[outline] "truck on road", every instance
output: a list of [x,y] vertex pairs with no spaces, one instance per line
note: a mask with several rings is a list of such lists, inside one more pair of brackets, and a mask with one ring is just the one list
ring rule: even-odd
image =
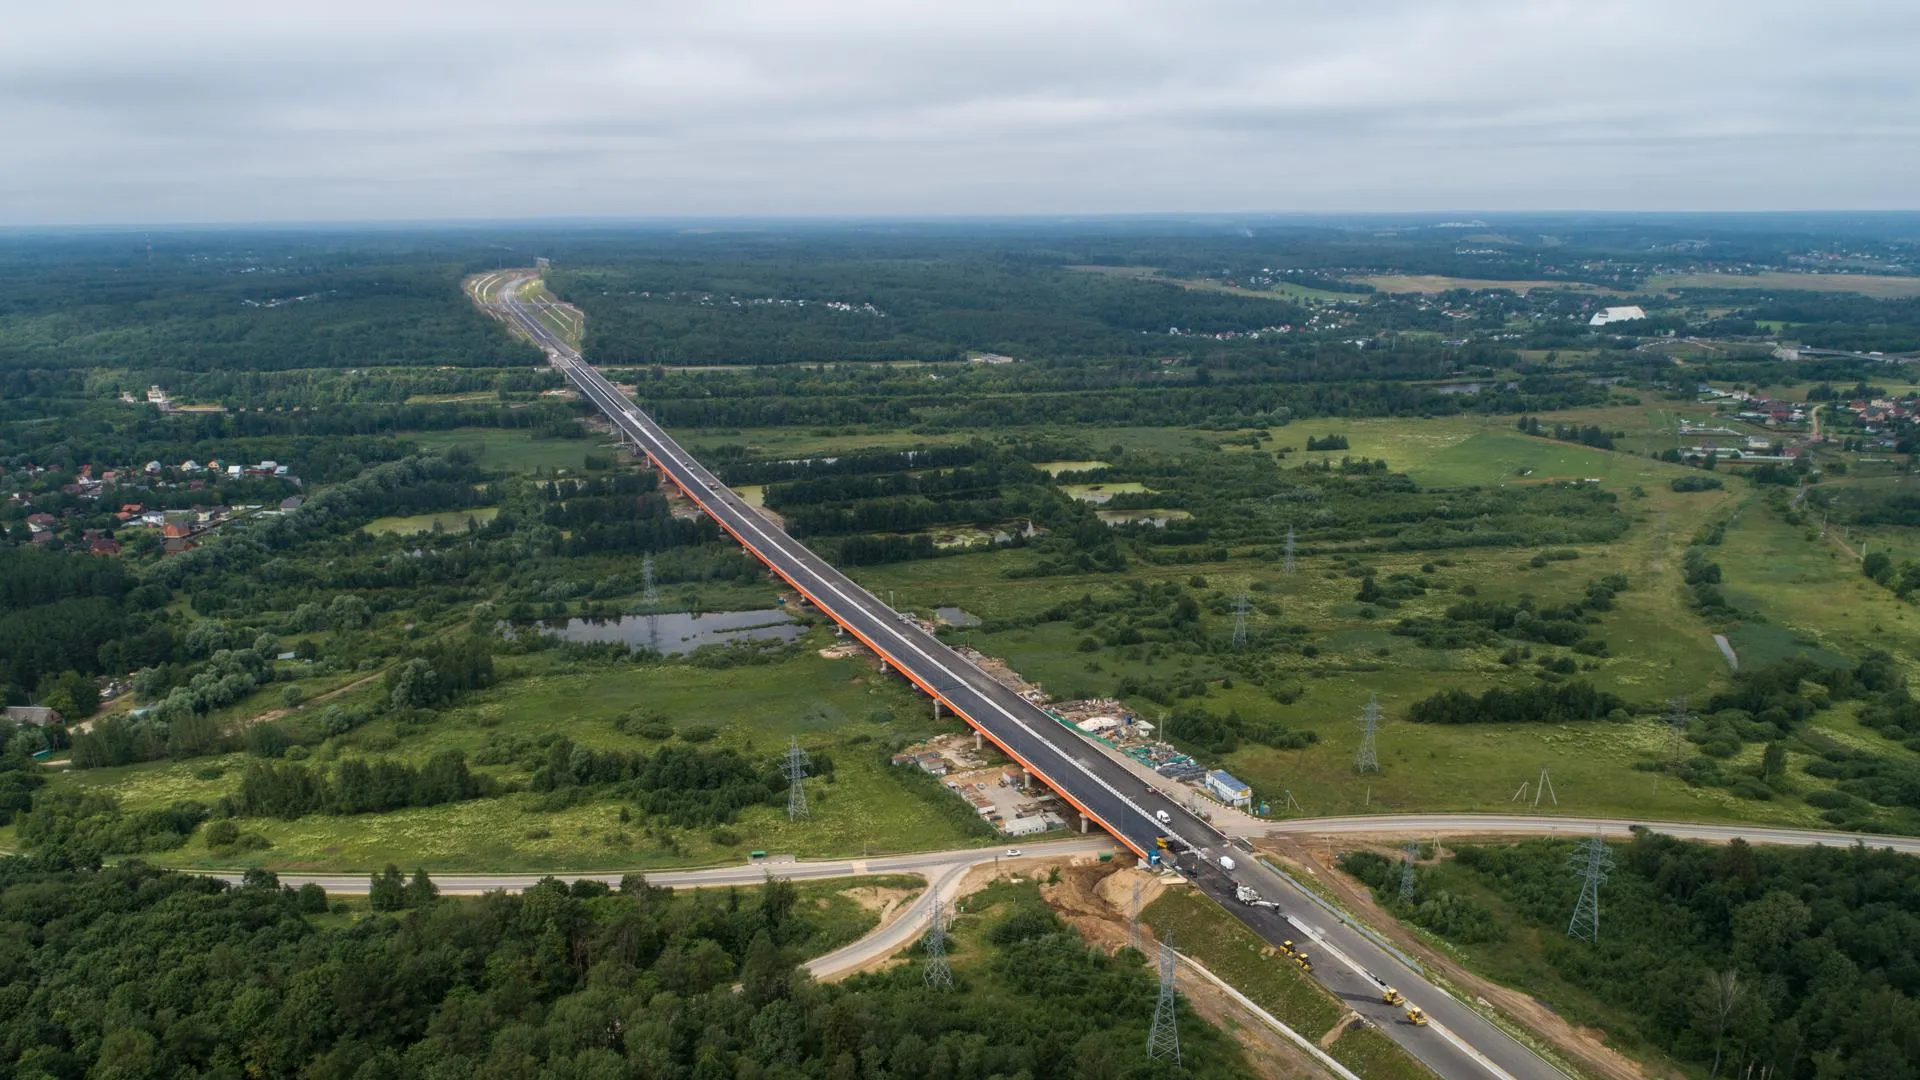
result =
[[1274,910],[1278,910],[1279,904],[1263,899],[1257,891],[1251,887],[1242,885],[1237,887],[1235,891],[1235,898],[1244,905]]

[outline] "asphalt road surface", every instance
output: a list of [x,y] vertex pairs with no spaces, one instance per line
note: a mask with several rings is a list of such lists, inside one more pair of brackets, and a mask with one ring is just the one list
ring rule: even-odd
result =
[[[991,847],[840,860],[798,860],[778,857],[734,865],[698,869],[642,872],[650,884],[679,888],[696,888],[762,884],[769,876],[798,881],[897,874],[925,875],[957,865],[968,867],[1004,859],[1005,848]],[[432,879],[444,895],[477,895],[496,890],[519,892],[551,876],[565,880],[594,880],[617,886],[627,872],[602,872],[525,874],[432,874]],[[1019,849],[1026,856],[1049,858],[1114,850],[1112,839],[1102,835],[1022,845]],[[310,882],[319,884],[330,894],[361,895],[369,891],[371,874],[279,874],[280,884],[296,887]],[[222,873],[214,875],[238,883],[241,875]]]
[[[1165,837],[1183,872],[1269,942],[1312,941],[1319,949],[1314,976],[1446,1080],[1555,1080],[1565,1075],[1474,1011],[1436,988],[1350,927],[1319,918],[1312,901],[1249,857],[1227,872],[1216,861],[1228,838],[1127,771],[832,567],[750,508],[518,300],[517,281],[499,289],[497,311],[544,349],[556,367],[683,492],[789,584],[929,694],[950,708],[1107,832],[1140,855],[1158,854],[1158,838]],[[1429,1028],[1406,1024],[1400,1010],[1383,1005],[1371,980],[1382,975],[1432,1018]],[[1235,884],[1250,884],[1293,916],[1238,905],[1231,899]]]
[[1858,834],[1737,824],[1716,825],[1658,821],[1635,821],[1568,816],[1477,814],[1419,814],[1297,819],[1264,823],[1265,827],[1248,835],[1294,835],[1381,834],[1407,837],[1536,834],[1578,837],[1597,835],[1627,840],[1636,826],[1681,839],[1714,842],[1742,839],[1754,844],[1797,846],[1850,846],[1857,843],[1920,856],[1920,838],[1871,834]]

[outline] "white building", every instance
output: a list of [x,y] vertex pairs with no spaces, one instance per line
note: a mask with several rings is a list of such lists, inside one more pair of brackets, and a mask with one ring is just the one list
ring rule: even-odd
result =
[[1592,316],[1589,322],[1590,326],[1600,326],[1612,323],[1647,319],[1646,314],[1642,308],[1636,305],[1608,307]]
[[1204,780],[1205,786],[1209,793],[1223,802],[1234,806],[1243,807],[1252,803],[1251,787],[1223,770],[1213,770],[1206,774]]

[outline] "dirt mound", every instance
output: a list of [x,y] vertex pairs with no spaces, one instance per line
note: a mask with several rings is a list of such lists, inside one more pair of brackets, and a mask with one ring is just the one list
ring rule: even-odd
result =
[[842,894],[852,900],[864,910],[878,912],[881,926],[887,924],[896,910],[919,894],[919,890],[904,888],[895,888],[875,886],[862,886],[842,890]]
[[1114,911],[1125,917],[1130,917],[1133,901],[1133,891],[1137,884],[1140,889],[1140,904],[1143,908],[1156,900],[1167,887],[1167,883],[1158,875],[1148,871],[1130,867],[1113,873],[1100,881],[1097,888],[1100,898]]

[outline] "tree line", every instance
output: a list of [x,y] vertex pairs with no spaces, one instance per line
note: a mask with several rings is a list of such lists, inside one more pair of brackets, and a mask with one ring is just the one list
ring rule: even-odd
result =
[[1407,719],[1416,723],[1453,724],[1498,723],[1563,723],[1600,720],[1626,720],[1632,707],[1623,699],[1581,680],[1556,684],[1545,683],[1514,690],[1492,688],[1477,696],[1457,689],[1442,690],[1410,706]]
[[1580,882],[1566,870],[1567,842],[1535,840],[1508,847],[1462,847],[1453,861],[1476,888],[1491,891],[1542,945],[1543,960],[1555,977],[1611,1010],[1605,1021],[1575,995],[1528,985],[1536,993],[1554,992],[1555,1008],[1578,1025],[1631,1023],[1633,1034],[1692,1066],[1725,1076],[1767,1075],[1792,1080],[1845,1076],[1886,1080],[1911,1075],[1920,1045],[1920,859],[1865,847],[1750,847],[1738,839],[1725,846],[1684,842],[1641,829],[1630,843],[1613,846],[1617,867],[1601,890],[1601,933],[1596,943],[1568,939],[1563,931]]
[[[309,919],[321,898],[255,870],[239,886],[133,863],[89,870],[51,858],[0,860],[0,900],[21,932],[0,987],[0,1068],[22,1076],[302,1075],[317,1078],[415,1075],[491,1077],[651,1075],[703,1080],[840,1080],[857,1077],[1073,1076],[1135,1080],[1172,1075],[1143,1055],[1157,987],[1136,953],[1089,950],[1033,897],[974,918],[953,994],[929,991],[917,962],[833,984],[817,984],[798,966],[826,924],[795,887],[777,878],[756,889],[677,893],[629,875],[616,890],[598,882],[546,879],[516,896],[498,892],[462,902],[428,899],[430,884],[381,875],[381,910],[349,926]],[[1217,1080],[1248,1075],[1248,1066],[1231,1040],[1180,1003],[1181,1076]]]

